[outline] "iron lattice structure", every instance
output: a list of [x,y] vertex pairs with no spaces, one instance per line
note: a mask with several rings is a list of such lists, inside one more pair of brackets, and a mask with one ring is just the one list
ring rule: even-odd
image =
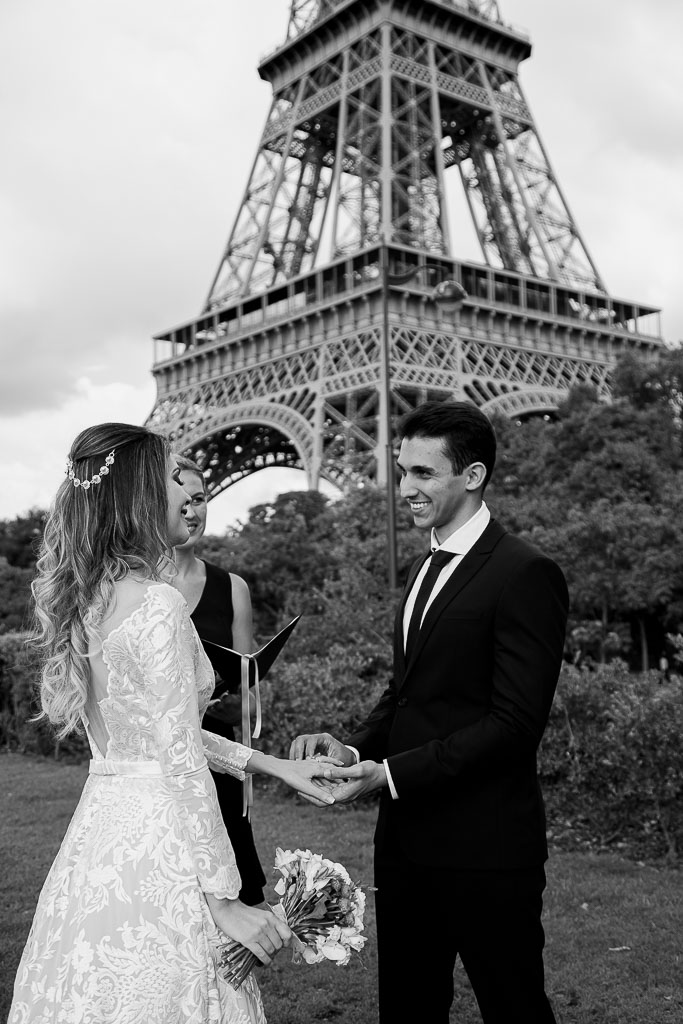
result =
[[[158,336],[154,371],[159,395],[150,420],[205,466],[211,494],[268,465],[303,468],[314,488],[322,475],[342,486],[360,477],[386,481],[382,452],[390,441],[394,418],[428,397],[468,397],[486,410],[513,416],[552,412],[572,385],[584,382],[607,394],[610,367],[625,348],[651,353],[662,345],[657,310],[609,296],[564,198],[519,82],[518,68],[532,50],[526,35],[504,23],[493,0],[292,0],[286,42],[260,64],[259,74],[273,85],[273,99],[245,193],[201,315]],[[484,256],[481,264],[459,261],[447,195],[458,178]],[[434,284],[454,280],[466,290],[466,300],[450,307],[437,301]]]

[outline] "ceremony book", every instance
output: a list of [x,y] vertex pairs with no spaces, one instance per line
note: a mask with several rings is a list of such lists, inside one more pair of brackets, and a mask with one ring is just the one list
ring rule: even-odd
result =
[[[221,678],[217,683],[214,692],[214,701],[219,699],[227,692],[239,690],[241,698],[241,742],[249,748],[252,744],[252,739],[260,736],[262,720],[259,680],[263,678],[284,646],[301,616],[297,616],[255,653],[247,655],[204,639],[202,644],[209,644],[213,649],[212,663]],[[251,774],[247,776],[243,784],[243,815],[249,818],[253,799],[253,782]],[[254,728],[252,733],[249,699],[250,687],[253,687],[256,706],[256,715]]]
[[219,676],[214,693],[214,698],[219,698],[227,692],[239,690],[243,680],[243,669],[244,659],[248,659],[248,669],[249,673],[248,684],[252,686],[265,676],[286,643],[301,617],[300,614],[292,620],[276,635],[253,654],[243,655],[239,652],[207,640],[201,640],[204,645],[209,644],[212,648],[212,662]]

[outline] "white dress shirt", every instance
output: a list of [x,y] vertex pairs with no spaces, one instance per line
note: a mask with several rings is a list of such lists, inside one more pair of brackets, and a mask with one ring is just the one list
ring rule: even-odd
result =
[[[490,522],[491,514],[484,502],[466,523],[449,535],[443,543],[439,544],[435,530],[431,530],[431,552],[438,550],[455,553],[454,557],[444,566],[434,585],[425,607],[421,623],[424,621],[424,616],[435,598],[465,556],[481,536]],[[420,586],[430,566],[430,559],[426,559],[416,578],[406,601],[403,618],[403,640],[405,649],[408,627]]]

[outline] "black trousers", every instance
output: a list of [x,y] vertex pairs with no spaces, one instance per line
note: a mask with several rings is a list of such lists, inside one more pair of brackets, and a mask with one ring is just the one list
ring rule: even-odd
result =
[[425,867],[408,861],[396,849],[383,853],[376,851],[375,864],[380,1024],[401,1024],[410,1020],[424,1024],[447,1024],[454,993],[453,972],[458,955],[474,990],[484,1024],[557,1024],[544,989],[542,902],[545,878],[544,867],[496,872]]

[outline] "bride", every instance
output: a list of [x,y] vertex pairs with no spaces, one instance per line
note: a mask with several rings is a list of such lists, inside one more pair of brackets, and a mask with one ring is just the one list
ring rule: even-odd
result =
[[239,902],[240,879],[208,766],[242,779],[247,771],[276,776],[301,793],[331,804],[333,797],[314,780],[325,765],[278,759],[202,730],[200,722],[213,688],[214,674],[190,621],[184,597],[166,581],[170,549],[189,537],[182,511],[187,499],[166,440],[142,427],[111,423],[83,430],[72,445],[63,482],[47,519],[34,593],[38,642],[44,656],[40,693],[43,714],[65,735],[83,723],[91,749],[90,773],[67,833],[45,882],[17,974],[8,1024],[246,1024],[265,1021],[257,985],[252,976],[238,992],[231,988],[216,969],[216,947],[229,936],[251,949],[265,965],[291,937],[290,929],[272,913]]

